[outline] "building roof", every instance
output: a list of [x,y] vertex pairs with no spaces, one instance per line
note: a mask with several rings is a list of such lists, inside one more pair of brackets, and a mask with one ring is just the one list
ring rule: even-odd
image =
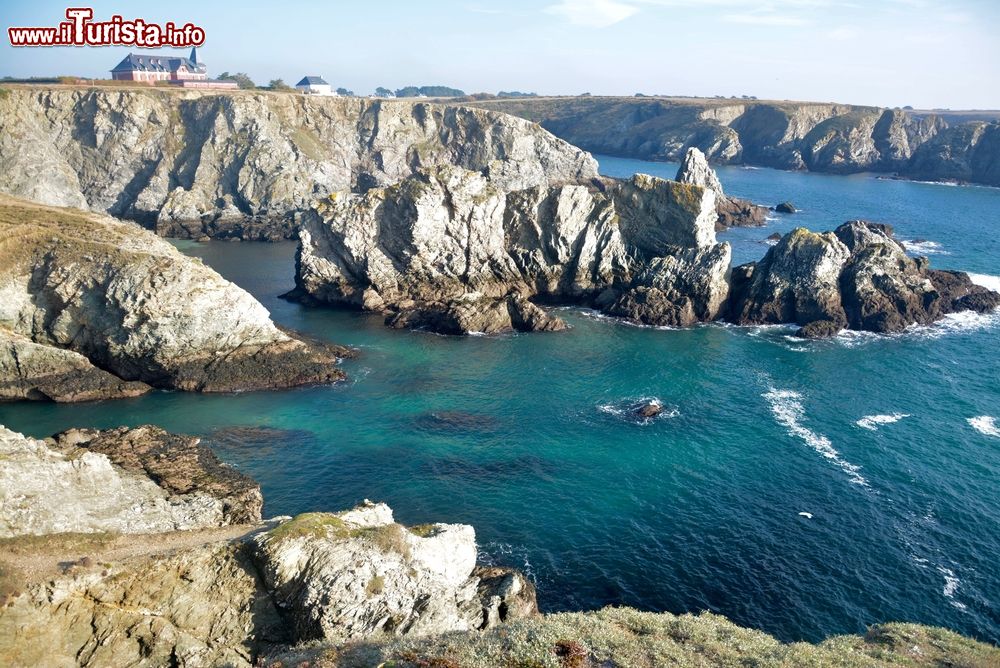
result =
[[179,70],[182,65],[189,71],[203,73],[207,72],[206,64],[195,62],[188,58],[159,54],[139,54],[129,53],[111,72],[129,71],[150,72],[170,72]]
[[306,76],[295,85],[297,86],[320,85],[330,85],[322,77],[316,76]]

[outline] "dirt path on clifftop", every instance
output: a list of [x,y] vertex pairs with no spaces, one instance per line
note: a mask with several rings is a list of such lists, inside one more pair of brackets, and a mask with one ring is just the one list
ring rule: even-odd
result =
[[47,581],[64,574],[104,570],[106,564],[115,564],[139,558],[165,555],[214,543],[238,542],[269,528],[270,524],[240,525],[217,528],[156,534],[119,534],[99,533],[91,534],[73,533],[0,539],[0,602],[7,595],[23,589],[27,586]]

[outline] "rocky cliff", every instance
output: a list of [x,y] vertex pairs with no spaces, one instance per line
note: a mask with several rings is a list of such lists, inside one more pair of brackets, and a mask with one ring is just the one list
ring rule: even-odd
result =
[[455,167],[425,168],[394,186],[371,190],[363,195],[335,197],[320,203],[314,211],[303,217],[298,258],[297,295],[322,302],[347,304],[388,314],[388,324],[454,333],[560,329],[563,324],[540,310],[527,299],[593,304],[613,314],[649,324],[681,326],[716,318],[728,293],[729,245],[715,243],[715,193],[707,188],[640,175],[626,181],[606,180],[587,185],[537,186],[516,190],[487,176]]
[[832,173],[883,172],[916,179],[960,181],[1000,186],[1000,123],[993,121],[948,121],[943,116],[911,113],[903,110],[832,104],[738,100],[655,98],[540,98],[524,100],[496,100],[468,104],[521,116],[536,122],[560,137],[589,151],[652,160],[680,161],[689,147],[696,147],[718,164],[744,164]]
[[701,186],[715,192],[717,220],[716,229],[721,230],[732,227],[763,226],[766,222],[768,208],[743,199],[729,196],[725,193],[716,173],[709,165],[706,156],[697,147],[688,147],[674,180],[678,182]]
[[166,236],[262,239],[293,238],[298,216],[317,199],[339,191],[361,192],[394,183],[423,167],[449,163],[488,174],[507,188],[591,179],[597,175],[594,159],[527,121],[495,112],[404,101],[386,101],[250,92],[212,93],[158,89],[46,89],[12,86],[0,99],[0,191],[45,204],[89,209],[140,222]]
[[223,465],[195,439],[169,434],[154,427],[105,431],[71,430],[40,442],[0,427],[0,666],[109,666],[250,666],[261,653],[277,645],[307,641],[342,642],[380,637],[487,629],[509,620],[537,614],[534,586],[515,570],[478,566],[474,529],[466,525],[431,524],[408,528],[396,523],[389,506],[367,502],[342,513],[313,513],[261,525],[261,498],[258,484]]
[[974,284],[965,273],[931,270],[926,258],[909,258],[901,244],[893,240],[891,227],[853,220],[837,228],[836,232],[816,233],[800,227],[786,235],[758,262],[733,269],[733,287],[729,318],[738,324],[793,323],[801,325],[799,335],[807,337],[829,336],[844,328],[878,332],[898,332],[913,324],[927,324],[955,311],[970,310],[985,312],[1000,308],[1000,294]]
[[163,240],[132,223],[116,221],[106,216],[42,206],[0,196],[0,399],[79,400],[133,396],[153,387],[198,391],[231,391],[340,380],[336,357],[348,351],[304,342],[277,329],[264,307],[242,289],[229,282],[197,260],[186,257]]

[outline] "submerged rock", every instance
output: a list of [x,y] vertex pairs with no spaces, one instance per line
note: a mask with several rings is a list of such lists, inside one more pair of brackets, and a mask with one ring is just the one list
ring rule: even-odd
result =
[[663,412],[663,405],[658,401],[653,400],[644,402],[635,409],[635,414],[640,417],[645,418],[650,418],[658,416]]
[[704,154],[698,148],[692,147],[687,150],[675,178],[676,181],[701,186],[716,193],[716,209],[718,217],[718,228],[762,226],[766,223],[767,208],[743,199],[727,196],[714,170],[710,167]]
[[819,234],[800,228],[783,237],[760,262],[742,266],[733,271],[733,296],[729,317],[738,324],[795,323],[804,327],[798,333],[809,338],[830,335],[843,328],[880,332],[898,332],[910,325],[930,323],[951,312],[969,309],[988,311],[1000,304],[1000,294],[974,284],[965,273],[932,271],[926,258],[910,258],[903,247],[893,239],[891,227],[860,221],[851,221],[830,232]]
[[792,214],[798,212],[795,206],[791,201],[787,201],[779,204],[774,207],[774,210],[779,213]]
[[194,391],[219,392],[288,386],[340,380],[344,375],[336,367],[338,355],[349,354],[345,349],[305,342],[281,331],[271,320],[267,310],[249,294],[195,259],[187,258],[169,244],[137,226],[98,215],[40,206],[0,196],[0,236],[13,241],[0,249],[0,394],[9,398],[97,399],[139,395],[148,386]]
[[542,186],[510,191],[481,174],[451,167],[423,170],[395,186],[325,202],[304,218],[297,261],[297,295],[321,302],[350,304],[369,310],[386,312],[389,326],[427,329],[444,333],[559,330],[565,327],[561,320],[542,311],[529,299],[592,304],[620,316],[652,324],[677,325],[716,318],[728,292],[729,245],[715,243],[714,193],[703,188],[639,174],[626,181],[605,181],[599,189],[580,185]]

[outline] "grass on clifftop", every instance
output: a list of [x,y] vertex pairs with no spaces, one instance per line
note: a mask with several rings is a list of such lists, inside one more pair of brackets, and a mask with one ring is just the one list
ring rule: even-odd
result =
[[644,668],[661,667],[848,668],[929,667],[995,668],[1000,665],[1000,649],[945,630],[910,624],[886,624],[873,627],[865,636],[837,636],[815,645],[806,643],[785,644],[762,632],[739,627],[723,617],[709,613],[682,616],[641,612],[627,608],[607,608],[598,612],[556,614],[514,622],[486,632],[453,633],[430,638],[400,639],[349,644],[340,648],[303,647],[262,662],[267,667],[307,665],[311,668],[347,668],[382,665],[386,668],[579,668],[617,667]]

